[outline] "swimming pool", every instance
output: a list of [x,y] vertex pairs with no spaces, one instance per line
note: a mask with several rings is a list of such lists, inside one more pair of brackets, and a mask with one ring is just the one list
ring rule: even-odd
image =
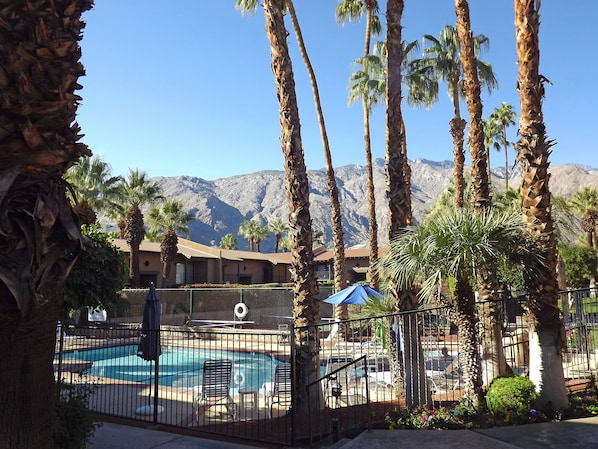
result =
[[[233,363],[233,377],[231,386],[235,389],[242,387],[247,388],[259,388],[266,382],[272,381],[276,366],[281,362],[266,354],[258,353],[218,350],[211,350],[191,348],[182,348],[162,346],[162,354],[159,360],[159,385],[181,388],[191,388],[196,385],[201,385],[203,361],[211,359],[230,359]],[[63,354],[63,360],[75,359],[92,362],[92,366],[86,370],[85,374],[123,381],[146,383],[154,382],[154,363],[148,362],[137,356],[137,344],[75,351]]]

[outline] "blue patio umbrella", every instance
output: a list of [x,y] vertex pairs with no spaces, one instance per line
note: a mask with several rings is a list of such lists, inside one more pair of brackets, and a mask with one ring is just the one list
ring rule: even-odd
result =
[[[154,395],[154,405],[157,401],[158,395],[158,390],[159,358],[161,354],[160,337],[161,305],[154,286],[155,285],[151,284],[145,300],[140,338],[137,355],[147,361],[154,361],[154,366],[155,378],[153,391]],[[163,407],[151,405],[152,383],[151,369],[150,371],[150,385],[148,397],[150,404],[146,406],[140,407],[136,410],[136,414],[147,415],[153,415],[154,423],[157,423],[157,414],[163,411]]]
[[375,289],[366,285],[360,284],[355,284],[330,296],[323,301],[331,304],[342,305],[346,304],[363,305],[368,298],[383,298],[383,295]]

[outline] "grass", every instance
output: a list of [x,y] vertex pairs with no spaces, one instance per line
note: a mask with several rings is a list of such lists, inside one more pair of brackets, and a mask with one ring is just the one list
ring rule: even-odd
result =
[[521,415],[503,415],[493,414],[485,410],[475,410],[467,401],[463,400],[444,407],[435,407],[425,406],[420,408],[412,409],[406,407],[388,412],[383,416],[372,416],[372,428],[393,430],[394,429],[462,429],[485,428],[565,420],[593,416],[598,414],[598,389],[594,387],[586,390],[570,394],[568,407],[561,410],[550,407],[530,409],[528,413]]

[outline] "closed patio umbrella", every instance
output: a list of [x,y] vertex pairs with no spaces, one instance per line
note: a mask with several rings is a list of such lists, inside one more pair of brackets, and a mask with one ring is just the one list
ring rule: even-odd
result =
[[380,292],[373,288],[362,284],[355,284],[330,296],[323,301],[332,304],[348,304],[361,305],[365,304],[366,300],[371,297],[374,298],[382,298],[383,296]]
[[[154,361],[155,382],[154,383],[154,403],[155,405],[158,397],[158,374],[159,358],[161,354],[160,337],[161,305],[154,286],[155,285],[151,284],[147,295],[145,301],[140,339],[138,347],[137,355],[147,361]],[[137,414],[145,415],[149,415],[153,414],[154,419],[154,423],[157,423],[157,414],[163,411],[163,407],[159,406],[153,407],[150,402],[148,406],[139,407],[136,411]],[[150,389],[149,398],[151,403],[152,380],[151,370],[150,372]]]

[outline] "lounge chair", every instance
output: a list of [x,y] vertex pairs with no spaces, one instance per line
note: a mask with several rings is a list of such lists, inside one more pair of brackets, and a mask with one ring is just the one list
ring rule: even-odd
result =
[[269,412],[268,418],[272,418],[272,413],[274,404],[290,406],[292,397],[292,378],[291,363],[285,363],[276,366],[275,370],[274,381],[270,383],[265,383],[263,387],[266,405]]
[[237,417],[237,407],[230,393],[232,370],[233,365],[231,360],[206,360],[203,365],[202,385],[194,387],[195,394],[194,405],[195,412],[197,419],[210,408],[219,405],[225,406],[229,417],[234,421]]
[[285,323],[283,324],[278,324],[278,329],[279,333],[278,338],[278,344],[289,343],[290,343],[290,340],[289,325]]
[[442,394],[450,391],[454,391],[458,389],[461,382],[462,373],[459,354],[446,367],[442,372],[429,371],[430,375],[428,377],[430,384],[432,394]]

